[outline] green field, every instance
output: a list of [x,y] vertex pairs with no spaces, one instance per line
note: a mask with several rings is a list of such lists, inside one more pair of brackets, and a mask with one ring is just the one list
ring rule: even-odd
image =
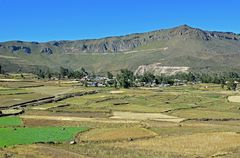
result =
[[40,127],[36,128],[0,128],[0,147],[2,147],[20,144],[30,144],[40,142],[57,142],[70,141],[77,133],[86,131],[87,129],[88,128],[78,127]]
[[[200,85],[190,85],[182,87],[172,87],[152,89],[140,89],[140,88],[120,90],[107,89],[107,88],[99,90],[98,94],[84,96],[71,98],[59,102],[59,104],[68,104],[71,106],[61,107],[57,107],[53,109],[57,111],[74,112],[104,112],[108,113],[111,111],[119,111],[140,112],[144,113],[148,112],[153,113],[159,112],[160,113],[165,113],[170,115],[184,118],[189,119],[199,119],[203,118],[220,119],[229,119],[233,118],[236,119],[240,119],[240,116],[238,111],[239,103],[230,102],[226,99],[230,95],[237,95],[237,92],[225,91],[221,89],[220,85],[208,85],[208,88],[203,88],[207,85],[204,84]],[[122,93],[111,93],[112,91],[120,92]]]
[[0,117],[0,127],[15,126],[21,126],[22,124],[22,120],[18,117]]

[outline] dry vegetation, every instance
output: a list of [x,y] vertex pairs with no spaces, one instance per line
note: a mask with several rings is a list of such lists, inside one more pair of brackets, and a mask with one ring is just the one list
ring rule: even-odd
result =
[[127,140],[131,141],[136,139],[147,138],[153,137],[157,135],[157,134],[149,130],[142,128],[104,128],[102,129],[94,129],[79,135],[78,139],[80,140],[78,141],[91,141],[95,142],[102,141],[116,141]]
[[228,99],[231,103],[232,102],[240,103],[240,96],[229,96]]
[[112,144],[112,146],[117,147],[138,150],[146,150],[157,151],[166,152],[181,153],[185,156],[194,157],[205,157],[215,155],[218,153],[225,151],[226,152],[231,149],[239,147],[240,141],[240,135],[236,133],[232,132],[225,132],[223,133],[217,132],[215,133],[205,133],[189,135],[165,137],[166,138],[159,137],[146,140],[137,140],[133,142],[116,143]]
[[[2,124],[1,128],[15,128],[22,127],[28,128],[45,127],[86,127],[90,130],[77,134],[75,138],[77,144],[73,145],[69,145],[69,141],[58,144],[41,144],[12,146],[5,148],[0,148],[0,156],[14,158],[47,157],[51,158],[66,157],[73,158],[77,157],[120,158],[140,158],[146,157],[150,158],[161,157],[224,157],[238,158],[240,153],[240,119],[239,110],[240,106],[238,100],[240,95],[238,91],[234,92],[221,90],[220,85],[204,84],[171,87],[157,88],[139,88],[127,89],[101,88],[87,88],[79,86],[77,82],[67,81],[38,81],[34,80],[30,82],[18,81],[0,81],[0,107],[9,106],[42,97],[49,96],[63,95],[67,93],[73,93],[92,90],[97,90],[98,94],[87,95],[69,98],[56,102],[43,104],[38,106],[28,106],[23,108],[24,113],[13,119],[2,119]],[[7,108],[2,110],[11,110]]]

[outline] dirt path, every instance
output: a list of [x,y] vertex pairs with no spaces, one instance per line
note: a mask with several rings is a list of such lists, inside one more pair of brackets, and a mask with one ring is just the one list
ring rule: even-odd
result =
[[21,115],[20,117],[24,119],[31,119],[46,120],[63,121],[68,121],[87,122],[91,122],[108,123],[139,123],[139,121],[135,120],[116,120],[112,119],[98,118],[89,118],[79,117],[63,116],[51,116],[45,115],[47,116],[30,115]]

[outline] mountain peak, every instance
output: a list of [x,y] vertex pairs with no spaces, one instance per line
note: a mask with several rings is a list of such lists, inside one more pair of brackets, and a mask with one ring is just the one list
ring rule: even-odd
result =
[[183,29],[192,29],[192,27],[188,26],[190,25],[184,24],[179,26],[176,28]]
[[189,39],[194,39],[209,40],[208,34],[209,33],[200,29],[194,28],[193,28],[185,24],[183,25],[181,25],[170,30],[170,34],[172,38],[176,38]]
[[234,33],[228,32],[209,31],[208,31],[197,28],[194,28],[189,26],[185,24],[183,25],[181,25],[172,29],[170,29],[171,36],[174,37],[180,37],[184,39],[190,39],[207,40],[240,40],[240,36]]

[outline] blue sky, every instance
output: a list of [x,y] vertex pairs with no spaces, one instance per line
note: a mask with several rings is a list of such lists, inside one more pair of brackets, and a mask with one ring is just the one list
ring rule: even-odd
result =
[[164,28],[169,28],[184,24],[187,24],[191,26],[209,30],[214,30],[240,33],[240,0],[0,0],[0,41],[18,40],[29,41],[71,40],[93,38],[98,38],[108,36],[130,34],[128,33],[144,32]]

